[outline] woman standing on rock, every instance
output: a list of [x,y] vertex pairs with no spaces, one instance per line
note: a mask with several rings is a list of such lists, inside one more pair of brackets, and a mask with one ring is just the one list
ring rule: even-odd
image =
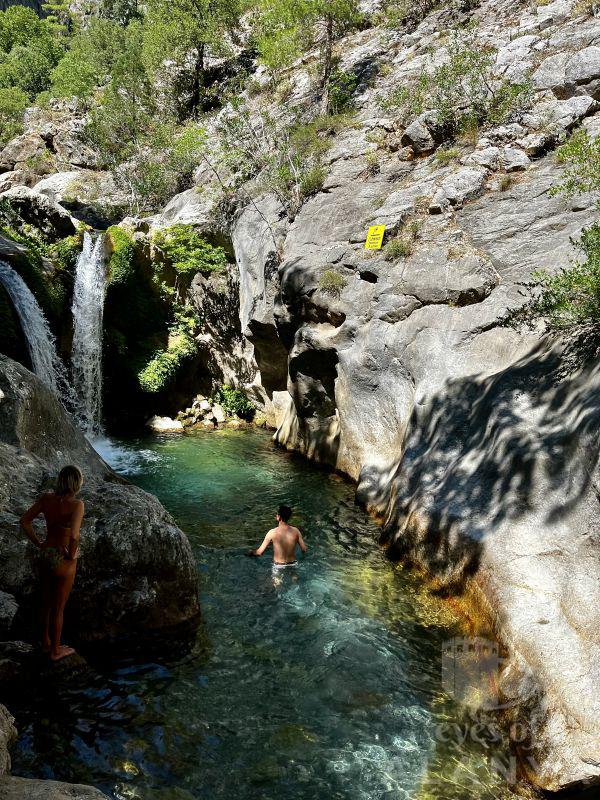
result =
[[[79,550],[80,528],[84,513],[84,503],[76,497],[83,483],[82,473],[77,466],[66,466],[60,471],[55,491],[44,494],[21,518],[20,523],[27,536],[41,551],[42,575],[42,620],[43,626],[42,649],[49,654],[51,659],[56,661],[74,653],[72,648],[61,645],[64,610],[74,582]],[[41,542],[34,531],[32,523],[41,514],[45,517],[47,532],[45,540]]]

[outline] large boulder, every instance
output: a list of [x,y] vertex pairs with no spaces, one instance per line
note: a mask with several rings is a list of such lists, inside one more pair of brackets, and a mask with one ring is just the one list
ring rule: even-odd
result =
[[0,358],[0,589],[15,598],[20,608],[11,627],[31,633],[38,567],[35,550],[19,531],[18,517],[43,491],[51,486],[53,477],[65,463],[77,463],[85,474],[85,483],[82,493],[86,506],[81,548],[82,552],[72,599],[67,608],[67,625],[70,635],[77,640],[93,640],[138,635],[193,622],[198,617],[197,574],[190,544],[157,499],[117,477],[95,452],[72,423],[54,396],[25,368],[5,357]]
[[122,218],[129,201],[125,193],[117,187],[110,172],[95,170],[69,170],[48,175],[36,183],[32,189],[49,198],[53,202],[61,205],[78,219],[94,227],[104,227]]
[[75,234],[77,230],[77,222],[68,212],[68,211],[45,195],[25,186],[14,186],[0,194],[0,200],[9,205],[16,214],[26,223],[33,226],[51,239],[59,239]]

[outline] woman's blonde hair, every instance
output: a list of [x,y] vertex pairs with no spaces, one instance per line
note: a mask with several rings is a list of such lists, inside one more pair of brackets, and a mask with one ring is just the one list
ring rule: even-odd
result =
[[56,488],[56,494],[63,496],[70,494],[76,495],[81,489],[83,482],[83,474],[77,466],[69,465],[62,468],[58,476]]

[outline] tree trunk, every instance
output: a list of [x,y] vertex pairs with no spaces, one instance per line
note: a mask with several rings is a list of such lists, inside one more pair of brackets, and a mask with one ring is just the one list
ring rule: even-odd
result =
[[200,105],[202,98],[201,94],[204,83],[204,43],[196,48],[196,57],[194,67],[192,84],[191,107],[192,115],[197,118]]
[[322,112],[327,114],[329,102],[329,82],[332,70],[334,21],[332,15],[328,14],[325,19],[325,39],[323,47],[323,66],[321,80],[321,88],[323,93],[322,98]]

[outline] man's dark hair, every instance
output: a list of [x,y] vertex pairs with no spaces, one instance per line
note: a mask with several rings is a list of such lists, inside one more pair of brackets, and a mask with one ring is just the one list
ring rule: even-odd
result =
[[292,514],[292,508],[286,505],[280,505],[278,509],[278,515],[282,521],[287,523],[290,518],[291,518]]

